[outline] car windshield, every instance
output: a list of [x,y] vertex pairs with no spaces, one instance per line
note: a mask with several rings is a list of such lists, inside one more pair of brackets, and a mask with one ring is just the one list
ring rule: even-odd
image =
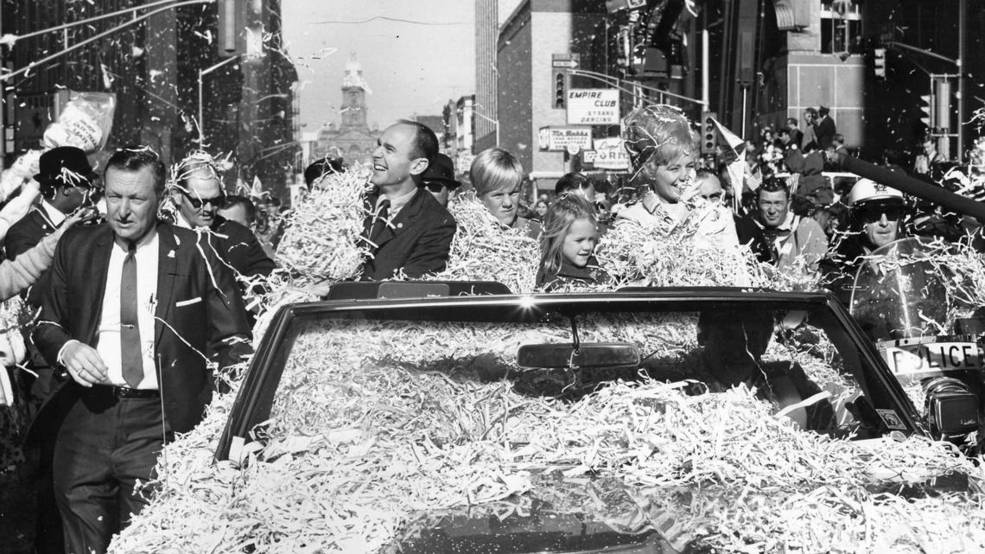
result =
[[[870,436],[880,424],[867,420],[866,380],[860,358],[843,331],[825,310],[783,310],[742,306],[711,305],[690,310],[580,312],[571,316],[549,311],[532,321],[470,321],[444,315],[440,310],[418,312],[413,319],[381,317],[369,311],[347,312],[304,325],[293,344],[275,398],[267,432],[276,436],[359,422],[379,416],[406,433],[410,426],[441,444],[504,432],[494,424],[498,410],[476,409],[477,395],[520,406],[537,399],[576,403],[614,381],[674,383],[690,395],[722,393],[736,387],[747,387],[768,413],[787,416],[803,429],[840,436]],[[551,345],[573,345],[575,334],[583,351],[600,345],[603,349],[596,362],[547,367],[517,363],[521,347],[543,350]],[[639,353],[638,363],[613,363],[604,358],[615,344]]]
[[[611,533],[636,539],[690,542],[704,511],[724,498],[718,483],[766,479],[766,475],[735,473],[753,460],[770,467],[768,478],[800,483],[805,477],[783,470],[805,460],[824,473],[822,460],[841,455],[840,440],[882,437],[890,429],[912,430],[903,393],[887,385],[891,377],[858,330],[820,295],[791,300],[771,293],[727,293],[702,297],[689,292],[678,297],[629,294],[509,296],[316,303],[291,307],[270,329],[241,388],[226,430],[233,438],[229,459],[268,481],[247,484],[252,492],[263,488],[283,510],[310,509],[341,535],[377,542],[354,549],[367,552],[391,544],[406,552],[487,551],[516,535],[527,535],[530,551],[589,551],[601,544],[622,544]],[[665,514],[682,520],[683,535],[640,536]],[[263,405],[248,415],[241,414],[250,405]],[[839,479],[834,473],[809,479]]]

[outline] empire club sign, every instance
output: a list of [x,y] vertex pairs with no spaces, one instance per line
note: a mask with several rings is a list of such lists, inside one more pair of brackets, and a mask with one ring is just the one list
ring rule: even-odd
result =
[[618,89],[569,89],[567,97],[567,125],[618,125],[620,121],[619,94]]

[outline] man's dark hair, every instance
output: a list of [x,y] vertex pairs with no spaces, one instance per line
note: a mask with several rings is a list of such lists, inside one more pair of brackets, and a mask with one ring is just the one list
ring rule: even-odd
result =
[[829,108],[824,106],[820,106],[818,109],[818,112],[822,117],[828,115],[830,111]]
[[110,169],[115,169],[132,172],[138,171],[145,167],[150,168],[155,181],[154,189],[159,198],[163,197],[166,179],[166,168],[156,152],[146,146],[137,146],[120,148],[108,160],[104,174],[104,179]]
[[229,195],[226,199],[222,207],[225,209],[231,208],[237,206],[242,206],[246,213],[247,222],[252,224],[256,218],[256,208],[253,202],[247,197],[240,195]]
[[414,158],[423,157],[430,161],[439,152],[439,146],[437,137],[433,130],[420,122],[402,119],[396,123],[413,126],[415,130],[414,148],[412,154]]
[[789,187],[786,183],[785,179],[770,175],[772,176],[765,177],[761,185],[756,189],[756,198],[757,202],[760,200],[762,193],[766,192],[770,193],[782,191],[788,199],[790,195]]
[[344,168],[344,160],[339,157],[330,157],[326,156],[313,162],[307,166],[304,172],[304,180],[309,190],[314,182],[326,174],[339,173],[343,172]]
[[795,118],[794,118],[790,117],[792,118],[787,118],[786,121],[787,124],[791,124],[796,126],[799,125],[799,121]]
[[719,178],[719,175],[715,172],[707,168],[700,168],[695,171],[695,176],[694,180],[695,182],[699,180],[710,176],[712,177]]
[[568,191],[572,191],[592,186],[592,183],[588,177],[582,174],[573,172],[564,175],[558,180],[555,186],[555,194],[559,195]]
[[841,144],[844,144],[844,137],[841,133],[837,133],[833,136],[832,140]]
[[812,107],[808,107],[805,111],[810,115],[816,117],[818,114],[818,110]]

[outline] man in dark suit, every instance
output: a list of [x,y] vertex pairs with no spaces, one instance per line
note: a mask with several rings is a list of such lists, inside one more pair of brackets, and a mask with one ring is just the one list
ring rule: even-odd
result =
[[829,116],[830,109],[824,106],[820,106],[818,110],[819,118],[815,125],[815,132],[817,139],[817,144],[820,150],[825,150],[831,146],[836,133],[836,126],[834,120]]
[[373,170],[371,181],[377,188],[378,193],[370,196],[368,209],[372,212],[366,222],[364,237],[370,243],[372,258],[364,265],[363,280],[381,280],[391,278],[399,271],[411,279],[442,271],[448,260],[451,242],[456,230],[455,218],[421,185],[421,176],[439,150],[436,135],[428,127],[416,122],[401,120],[384,131],[373,154]]
[[237,357],[247,353],[249,331],[240,295],[229,272],[210,249],[203,248],[196,233],[156,220],[156,213],[164,192],[165,167],[151,150],[142,148],[117,151],[108,161],[105,176],[107,219],[103,225],[74,228],[60,239],[34,340],[48,361],[66,369],[70,379],[47,405],[65,410],[56,436],[54,457],[55,493],[63,521],[66,549],[70,552],[104,552],[111,537],[147,502],[134,492],[135,482],[151,480],[157,456],[174,432],[187,432],[200,421],[215,385],[207,353],[214,353],[220,367],[238,361]]
[[254,234],[247,227],[219,216],[217,211],[224,204],[225,196],[218,172],[210,156],[197,153],[183,160],[178,166],[175,178],[175,187],[172,191],[172,200],[177,208],[177,225],[184,228],[209,230],[208,242],[224,262],[242,276],[269,275],[276,265],[268,256]]

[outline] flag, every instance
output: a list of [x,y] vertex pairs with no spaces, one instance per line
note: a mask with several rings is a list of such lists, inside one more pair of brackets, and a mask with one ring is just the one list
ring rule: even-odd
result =
[[711,118],[719,132],[736,155],[742,157],[739,149],[745,144],[745,140],[735,134],[723,125],[715,118]]

